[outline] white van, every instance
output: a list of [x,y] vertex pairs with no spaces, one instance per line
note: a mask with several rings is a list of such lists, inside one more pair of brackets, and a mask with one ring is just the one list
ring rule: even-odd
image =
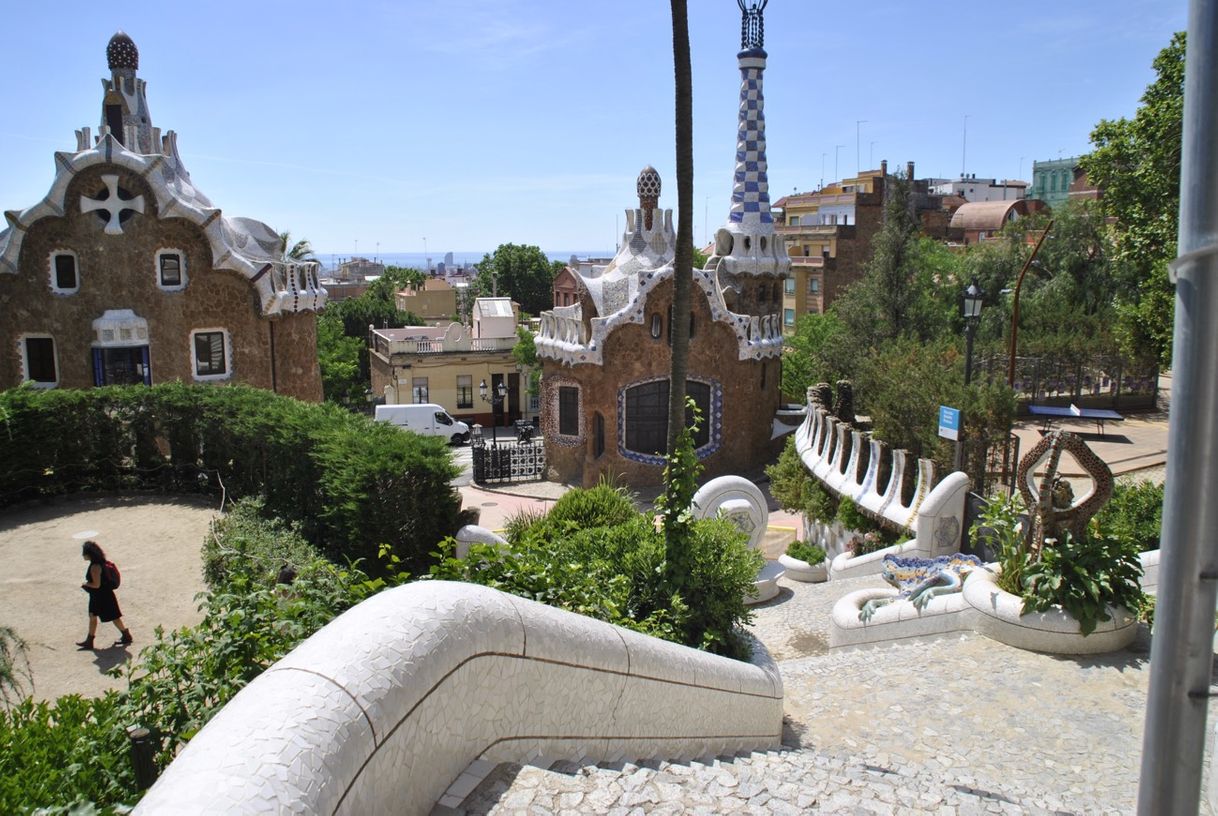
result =
[[386,422],[421,435],[447,437],[453,445],[470,441],[470,428],[465,422],[454,420],[439,404],[392,404],[375,406],[375,421]]

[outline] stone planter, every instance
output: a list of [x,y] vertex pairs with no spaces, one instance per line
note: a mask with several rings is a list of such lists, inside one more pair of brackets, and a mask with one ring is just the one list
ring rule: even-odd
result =
[[828,578],[827,558],[814,565],[784,553],[780,555],[778,561],[785,569],[785,577],[802,582],[825,582]]
[[964,597],[978,614],[973,626],[977,632],[1000,642],[1019,648],[1053,654],[1098,654],[1126,648],[1136,638],[1137,619],[1127,609],[1108,607],[1109,621],[1099,621],[1094,631],[1085,637],[1081,634],[1077,620],[1058,607],[1047,611],[1022,614],[1022,599],[999,588],[990,574],[976,573],[965,583]]

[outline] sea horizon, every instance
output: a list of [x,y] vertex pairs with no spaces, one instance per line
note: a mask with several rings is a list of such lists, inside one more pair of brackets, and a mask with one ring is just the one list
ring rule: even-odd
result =
[[[322,264],[324,270],[335,270],[339,264],[358,257],[392,266],[420,269],[425,269],[429,258],[432,270],[444,260],[449,251],[434,253],[412,252],[380,252],[355,255],[349,252],[331,253],[315,250],[315,256]],[[566,262],[573,256],[581,259],[594,258],[611,258],[616,253],[612,250],[542,250],[549,260]],[[493,253],[493,249],[488,251],[451,251],[454,267],[471,266],[481,261],[485,256]]]

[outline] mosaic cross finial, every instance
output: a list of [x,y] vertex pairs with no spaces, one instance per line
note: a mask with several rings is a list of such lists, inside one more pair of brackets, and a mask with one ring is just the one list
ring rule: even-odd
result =
[[738,0],[738,4],[742,14],[742,26],[741,49],[746,50],[764,47],[764,25],[763,12],[769,0],[753,1],[750,6],[746,7],[745,0]]
[[81,213],[96,211],[105,211],[109,214],[104,231],[107,235],[122,235],[122,229],[120,219],[122,212],[127,211],[144,213],[144,199],[142,195],[127,199],[122,198],[118,186],[118,175],[104,175],[100,178],[106,186],[107,194],[104,198],[93,199],[81,196]]

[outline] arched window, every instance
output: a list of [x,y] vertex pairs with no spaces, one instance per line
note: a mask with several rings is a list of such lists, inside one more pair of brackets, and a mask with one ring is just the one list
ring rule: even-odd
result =
[[[626,389],[624,419],[625,433],[624,446],[627,450],[642,454],[663,455],[667,449],[669,382],[666,378],[642,384]],[[701,415],[699,427],[694,436],[694,448],[699,448],[709,443],[712,422],[711,389],[708,384],[693,380],[687,380],[687,393],[694,401]],[[686,421],[688,425],[692,420],[692,415],[687,411]]]

